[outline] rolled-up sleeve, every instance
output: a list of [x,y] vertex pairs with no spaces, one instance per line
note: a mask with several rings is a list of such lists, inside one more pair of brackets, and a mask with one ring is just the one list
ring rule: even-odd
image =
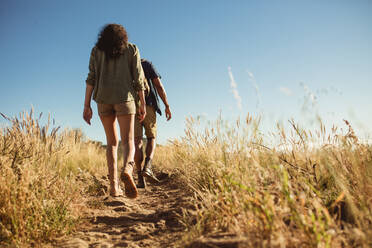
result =
[[94,47],[91,52],[89,63],[89,72],[86,80],[86,84],[92,85],[94,86],[96,82],[96,74],[94,61],[95,51],[95,47]]
[[144,82],[145,78],[141,63],[140,54],[138,49],[137,46],[134,45],[134,53],[131,67],[134,84],[134,89],[137,91],[145,90],[145,87]]

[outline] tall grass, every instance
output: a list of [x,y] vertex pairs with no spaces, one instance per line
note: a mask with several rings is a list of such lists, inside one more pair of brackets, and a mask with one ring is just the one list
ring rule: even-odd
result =
[[176,167],[175,171],[195,194],[195,210],[185,212],[185,222],[188,230],[182,242],[192,246],[192,241],[203,236],[210,236],[217,233],[231,233],[244,238],[247,246],[254,247],[352,247],[372,245],[372,165],[372,146],[358,140],[350,124],[345,120],[345,130],[334,127],[328,131],[320,121],[318,130],[305,130],[293,121],[290,121],[291,130],[286,130],[278,124],[274,133],[263,133],[260,129],[260,119],[248,115],[246,119],[230,123],[220,119],[203,127],[197,119],[188,118],[184,137],[159,148],[156,157],[157,163],[162,169]]
[[0,246],[6,245],[22,247],[26,244],[36,246],[48,241],[58,235],[69,233],[72,229],[78,218],[77,212],[79,208],[78,202],[82,193],[86,192],[93,182],[91,178],[94,173],[105,169],[105,154],[102,147],[86,140],[80,130],[65,130],[59,133],[59,127],[52,127],[50,115],[46,124],[41,124],[41,114],[38,119],[34,117],[33,109],[29,113],[23,112],[18,117],[10,118],[1,114],[10,124],[0,130]]
[[[155,160],[159,167],[176,173],[190,190],[195,193],[195,208],[184,212],[184,220],[188,229],[181,243],[192,246],[194,240],[204,236],[226,233],[242,237],[248,247],[365,247],[372,244],[372,209],[372,147],[358,139],[349,123],[345,122],[345,129],[334,127],[329,130],[320,122],[318,130],[306,130],[290,120],[290,131],[278,125],[275,132],[265,133],[261,132],[260,119],[248,115],[245,119],[230,123],[220,119],[203,127],[197,119],[188,118],[185,136],[157,149]],[[3,115],[10,125],[0,129],[0,246],[39,246],[57,236],[69,233],[73,228],[83,207],[82,195],[103,189],[96,186],[96,175],[106,175],[105,152],[101,145],[87,140],[80,130],[62,130],[52,126],[50,117],[45,125],[41,125],[41,116],[35,118],[33,113],[22,112],[18,117],[10,118]]]

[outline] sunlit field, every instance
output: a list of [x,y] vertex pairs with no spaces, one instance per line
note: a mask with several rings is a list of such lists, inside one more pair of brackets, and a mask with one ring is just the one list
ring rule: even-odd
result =
[[[343,127],[334,127],[329,130],[319,121],[319,127],[313,130],[305,130],[294,121],[290,121],[291,130],[277,124],[275,133],[262,133],[260,118],[249,115],[234,122],[228,122],[220,119],[201,126],[199,119],[187,118],[185,136],[157,148],[154,164],[158,170],[168,173],[194,197],[193,208],[183,210],[183,214],[179,216],[185,227],[184,237],[176,245],[183,247],[197,247],[197,241],[223,235],[238,237],[246,247],[369,247],[372,243],[372,216],[371,212],[372,196],[372,147],[358,138],[354,133],[352,126],[346,120]],[[42,126],[41,117],[35,118],[33,111],[22,113],[16,118],[3,117],[10,124],[0,130],[0,245],[5,246],[37,246],[74,231],[86,202],[82,201],[82,196],[97,193],[101,188],[96,185],[97,177],[104,177],[107,173],[106,168],[105,151],[101,144],[87,140],[80,130],[63,130],[53,126],[51,119]]]
[[158,149],[156,159],[160,167],[173,171],[195,194],[195,210],[184,211],[184,220],[188,230],[181,242],[197,248],[195,240],[226,234],[238,235],[248,247],[349,247],[370,246],[372,242],[372,214],[372,147],[360,140],[355,135],[352,126],[346,121],[344,127],[334,127],[328,131],[320,121],[317,130],[305,130],[293,121],[290,121],[291,130],[286,131],[278,124],[275,133],[262,133],[260,127],[260,119],[248,115],[245,119],[238,120],[232,124],[221,119],[206,125],[201,125],[197,119],[188,118],[184,137]]
[[0,130],[0,246],[10,246],[25,247],[50,241],[54,237],[69,233],[78,221],[80,211],[83,206],[81,198],[81,194],[88,194],[94,191],[95,179],[94,174],[101,174],[105,175],[106,171],[105,151],[100,145],[86,140],[80,130],[61,130],[57,127],[53,127],[50,115],[45,125],[40,124],[41,116],[36,119],[31,109],[30,113],[24,112],[17,117],[11,118],[3,116],[8,122],[8,126]]

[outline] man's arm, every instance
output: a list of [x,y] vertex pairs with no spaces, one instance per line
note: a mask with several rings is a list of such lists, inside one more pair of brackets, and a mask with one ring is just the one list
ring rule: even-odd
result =
[[165,111],[166,117],[168,121],[171,119],[171,113],[167,98],[167,96],[164,88],[159,77],[152,79],[151,80],[157,91],[165,106]]

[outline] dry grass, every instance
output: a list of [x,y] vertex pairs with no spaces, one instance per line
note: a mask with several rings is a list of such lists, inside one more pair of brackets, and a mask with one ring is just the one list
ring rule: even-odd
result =
[[372,207],[372,147],[358,140],[350,124],[346,121],[346,131],[334,127],[328,132],[321,122],[317,131],[302,130],[294,121],[290,121],[291,131],[286,131],[278,124],[276,133],[264,134],[260,132],[260,120],[248,116],[244,121],[239,120],[232,124],[219,120],[202,128],[194,118],[188,118],[185,137],[159,148],[156,155],[157,164],[163,169],[171,170],[180,176],[187,186],[195,192],[195,211],[185,212],[185,221],[188,231],[181,243],[188,244],[201,237],[221,233],[231,233],[245,238],[248,247],[366,247],[372,245]]
[[[346,122],[345,130],[334,128],[328,131],[320,122],[319,129],[314,131],[304,130],[292,120],[289,132],[279,125],[274,133],[265,134],[260,131],[260,119],[249,116],[232,124],[220,119],[204,127],[192,118],[187,119],[186,136],[157,149],[155,161],[159,168],[176,174],[188,188],[195,193],[195,209],[184,211],[184,221],[188,230],[180,244],[186,245],[203,236],[209,237],[223,233],[238,235],[250,247],[366,247],[372,245],[372,215],[371,211],[372,197],[372,146],[357,139],[350,124]],[[8,127],[0,129],[0,246],[39,246],[57,236],[69,233],[78,219],[82,205],[97,204],[93,202],[81,203],[82,195],[102,191],[102,186],[94,175],[106,175],[105,153],[101,145],[86,140],[80,130],[65,130],[59,133],[57,128],[51,128],[50,120],[44,125],[40,125],[40,118],[34,119],[32,111],[13,118],[4,117],[11,123]]]
[[29,113],[23,112],[17,117],[11,118],[1,115],[11,123],[8,127],[0,129],[0,246],[14,246],[18,247],[31,246],[39,246],[57,236],[70,232],[78,219],[78,203],[81,199],[81,195],[94,186],[94,182],[91,178],[94,173],[104,174],[105,167],[105,154],[101,146],[87,141],[80,130],[65,130],[58,134],[59,128],[51,128],[50,116],[46,125],[41,125],[41,115],[35,120],[32,109]]

